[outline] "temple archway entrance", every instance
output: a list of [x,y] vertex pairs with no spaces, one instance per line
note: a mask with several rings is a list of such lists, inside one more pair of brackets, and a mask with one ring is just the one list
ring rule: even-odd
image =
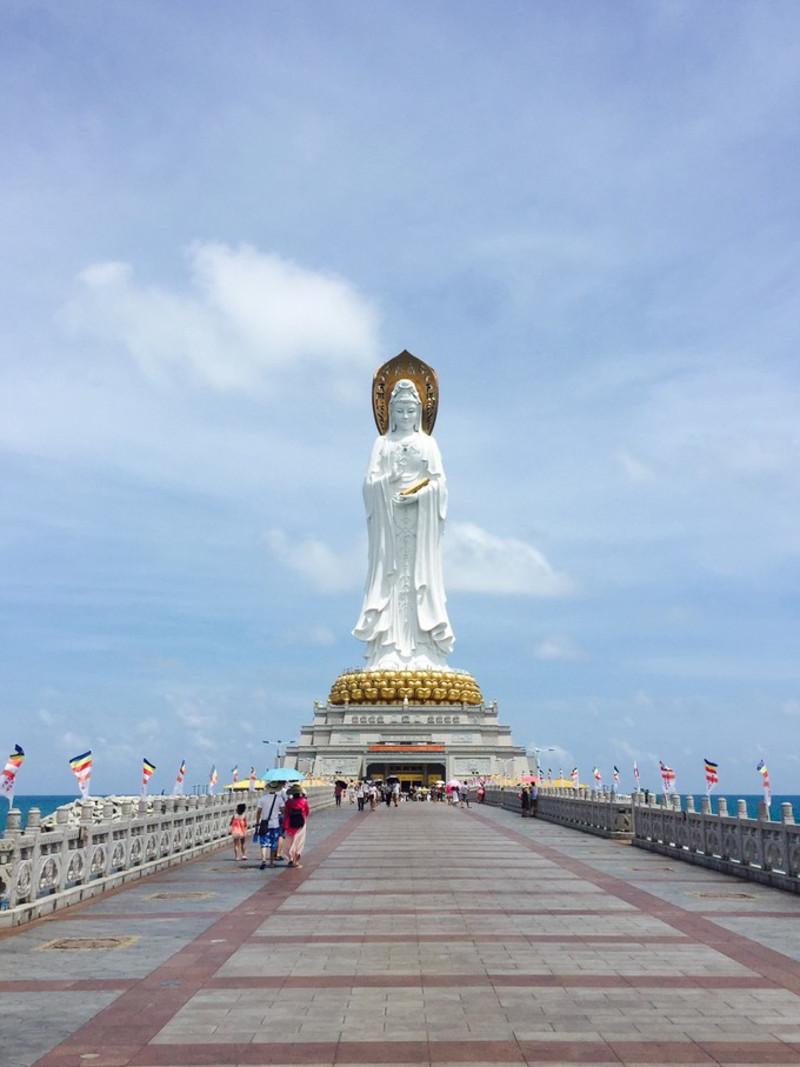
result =
[[390,777],[396,777],[401,782],[401,788],[405,793],[413,787],[428,787],[445,778],[445,763],[421,763],[381,761],[372,761],[367,764],[367,777],[384,781]]

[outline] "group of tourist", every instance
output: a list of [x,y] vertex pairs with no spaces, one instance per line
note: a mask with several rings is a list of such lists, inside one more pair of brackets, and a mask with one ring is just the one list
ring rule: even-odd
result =
[[[257,811],[257,824],[252,841],[260,847],[260,870],[286,861],[289,868],[302,868],[300,860],[306,842],[306,825],[310,811],[303,787],[297,783],[287,787],[285,783],[270,783],[260,800]],[[245,804],[240,802],[231,820],[230,827],[233,840],[234,857],[237,862],[247,860],[247,841],[248,829]]]
[[522,817],[536,817],[538,804],[538,797],[539,793],[537,783],[523,784],[521,791],[519,795],[521,813]]

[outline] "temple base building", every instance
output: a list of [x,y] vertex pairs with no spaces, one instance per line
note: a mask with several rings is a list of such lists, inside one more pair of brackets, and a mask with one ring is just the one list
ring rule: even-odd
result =
[[487,777],[516,778],[529,772],[525,748],[513,744],[510,728],[499,723],[497,702],[485,703],[475,679],[466,671],[378,671],[365,669],[345,672],[336,680],[326,703],[315,703],[313,722],[302,727],[299,741],[287,749],[283,762],[309,776],[350,780],[399,778],[402,788],[425,787],[441,780]]

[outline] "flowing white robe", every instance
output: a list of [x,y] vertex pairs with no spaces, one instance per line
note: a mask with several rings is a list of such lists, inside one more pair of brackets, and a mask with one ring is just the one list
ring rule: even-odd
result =
[[[369,560],[364,602],[354,635],[367,643],[367,667],[372,668],[412,667],[416,668],[443,667],[455,641],[446,611],[441,559],[441,540],[447,504],[446,483],[439,449],[433,438],[419,431],[378,437],[373,448],[363,489],[368,524]],[[412,503],[401,505],[394,501],[397,494],[427,478],[429,483],[412,495]]]

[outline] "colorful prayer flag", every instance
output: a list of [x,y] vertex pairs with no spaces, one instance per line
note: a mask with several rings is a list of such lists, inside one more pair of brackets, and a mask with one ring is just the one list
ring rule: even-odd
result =
[[718,784],[719,780],[718,775],[718,764],[706,759],[705,760],[705,774],[707,786],[707,793],[710,793],[711,789]]
[[175,793],[180,795],[183,791],[183,786],[186,770],[186,762],[184,758],[182,761],[177,774],[175,786]]
[[675,791],[675,771],[670,767],[664,764],[663,761],[660,761],[660,767],[662,780],[665,792],[667,793]]
[[640,785],[640,774],[638,766],[638,762],[634,761],[633,768],[633,775],[636,785],[636,790],[639,791]]
[[253,792],[255,789],[255,785],[257,778],[255,769],[252,765],[250,769],[249,780],[249,792]]
[[149,780],[152,776],[156,769],[155,765],[146,758],[143,758],[142,775],[142,793],[145,794]]
[[766,804],[769,806],[771,802],[771,790],[768,770],[763,759],[759,761],[756,769],[763,776],[763,785]]
[[579,787],[579,774],[578,767],[574,767],[571,773],[572,785],[575,790]]
[[89,786],[92,770],[92,754],[90,749],[86,752],[73,758],[69,761],[71,769],[77,778],[81,795],[85,800],[89,795]]
[[0,793],[8,797],[9,809],[12,805],[16,775],[25,757],[23,749],[17,744],[12,752],[9,756],[6,764],[3,770],[0,774]]
[[209,792],[213,794],[214,787],[218,780],[218,775],[217,770],[215,765],[212,765],[209,777]]
[[232,780],[234,784],[238,783],[239,777],[238,764],[232,768]]
[[617,766],[615,764],[613,767],[613,778],[615,786],[619,786],[620,782],[620,772]]
[[595,766],[593,769],[593,776],[597,784],[600,785],[602,782],[602,776],[599,768]]

